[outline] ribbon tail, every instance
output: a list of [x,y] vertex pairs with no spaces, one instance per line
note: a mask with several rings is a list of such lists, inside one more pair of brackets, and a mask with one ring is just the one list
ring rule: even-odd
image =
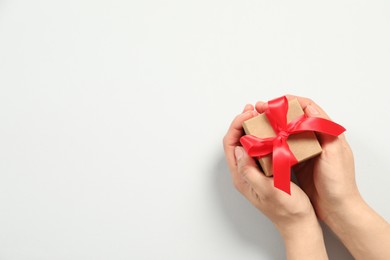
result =
[[314,117],[310,117],[308,118],[299,118],[300,122],[296,121],[300,124],[294,124],[295,122],[294,122],[290,125],[294,126],[290,130],[291,132],[314,131],[334,136],[337,136],[343,133],[346,129],[342,126],[332,121],[322,118]]
[[285,140],[278,140],[279,144],[274,146],[273,157],[273,164],[274,182],[274,186],[290,195],[291,195],[291,182],[290,184],[291,176],[291,166],[298,162],[297,160],[289,148]]
[[257,158],[263,157],[271,153],[272,153],[273,147],[273,142],[274,138],[259,138],[255,136],[251,135],[245,135],[240,138],[240,142],[248,154],[249,156],[254,157],[259,157]]

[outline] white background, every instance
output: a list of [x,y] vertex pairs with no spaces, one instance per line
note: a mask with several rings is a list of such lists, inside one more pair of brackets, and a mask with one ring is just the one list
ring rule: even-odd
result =
[[[361,192],[370,205],[388,220],[390,219],[389,192],[390,173],[388,163],[389,132],[390,42],[390,1],[365,0],[300,1],[230,0],[165,1],[85,0],[50,1],[0,0],[0,259],[284,259],[283,241],[272,224],[233,189],[223,155],[222,138],[233,117],[248,103],[271,99],[287,93],[311,97],[337,121],[348,129],[347,135],[355,154],[358,182]],[[325,230],[326,241],[331,259],[352,259],[329,230]]]

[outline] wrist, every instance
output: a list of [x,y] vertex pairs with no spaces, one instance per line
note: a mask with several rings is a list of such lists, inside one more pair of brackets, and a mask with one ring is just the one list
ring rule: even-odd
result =
[[356,259],[390,259],[390,250],[386,250],[390,247],[390,225],[379,215],[371,208],[367,204],[361,197],[346,201],[344,207],[340,208],[337,213],[329,214],[329,216],[326,220],[326,223],[330,228],[339,238],[346,247]]
[[307,235],[317,235],[322,236],[322,231],[314,211],[312,212],[314,213],[303,217],[297,221],[291,222],[289,224],[282,227],[277,227],[281,235],[285,241],[288,240],[301,239]]
[[345,223],[349,223],[353,215],[357,214],[361,214],[370,209],[363,199],[360,195],[361,194],[357,194],[353,196],[349,196],[342,200],[337,203],[333,203],[330,208],[332,209],[326,212],[326,216],[323,220],[325,224],[329,226],[334,232],[336,231],[338,226],[342,226]]
[[319,224],[317,217],[314,214],[301,219],[301,222],[292,224],[285,228],[280,230],[281,235],[284,241],[286,249],[287,259],[297,259],[301,260],[306,259],[315,259],[319,260],[328,259],[325,247],[322,230]]

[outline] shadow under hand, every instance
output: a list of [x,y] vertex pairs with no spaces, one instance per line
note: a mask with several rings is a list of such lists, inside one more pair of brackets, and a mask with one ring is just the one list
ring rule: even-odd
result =
[[245,240],[245,244],[253,247],[255,251],[259,251],[259,255],[262,256],[267,255],[267,259],[284,259],[285,255],[284,244],[278,232],[270,220],[267,218],[246,200],[239,192],[234,189],[226,162],[222,154],[215,167],[214,178],[214,186],[215,195],[222,212],[230,226],[233,232]]
[[329,259],[342,260],[351,260],[355,259],[353,257],[341,242],[336,236],[325,224],[321,223],[321,224],[323,231],[324,239]]

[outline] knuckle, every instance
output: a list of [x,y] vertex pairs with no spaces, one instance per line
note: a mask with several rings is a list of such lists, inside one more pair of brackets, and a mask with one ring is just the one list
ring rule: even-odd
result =
[[250,173],[252,169],[249,165],[243,165],[239,168],[239,172],[243,177],[247,177]]
[[235,121],[239,120],[242,116],[242,114],[238,114],[234,117],[233,121]]
[[267,193],[261,190],[251,187],[250,190],[251,194],[256,200],[259,204],[260,205],[266,205],[268,201],[269,204],[270,195]]
[[260,196],[259,195],[257,191],[256,193],[256,191],[252,186],[250,189],[252,196],[258,200],[258,201],[262,201],[262,197]]

